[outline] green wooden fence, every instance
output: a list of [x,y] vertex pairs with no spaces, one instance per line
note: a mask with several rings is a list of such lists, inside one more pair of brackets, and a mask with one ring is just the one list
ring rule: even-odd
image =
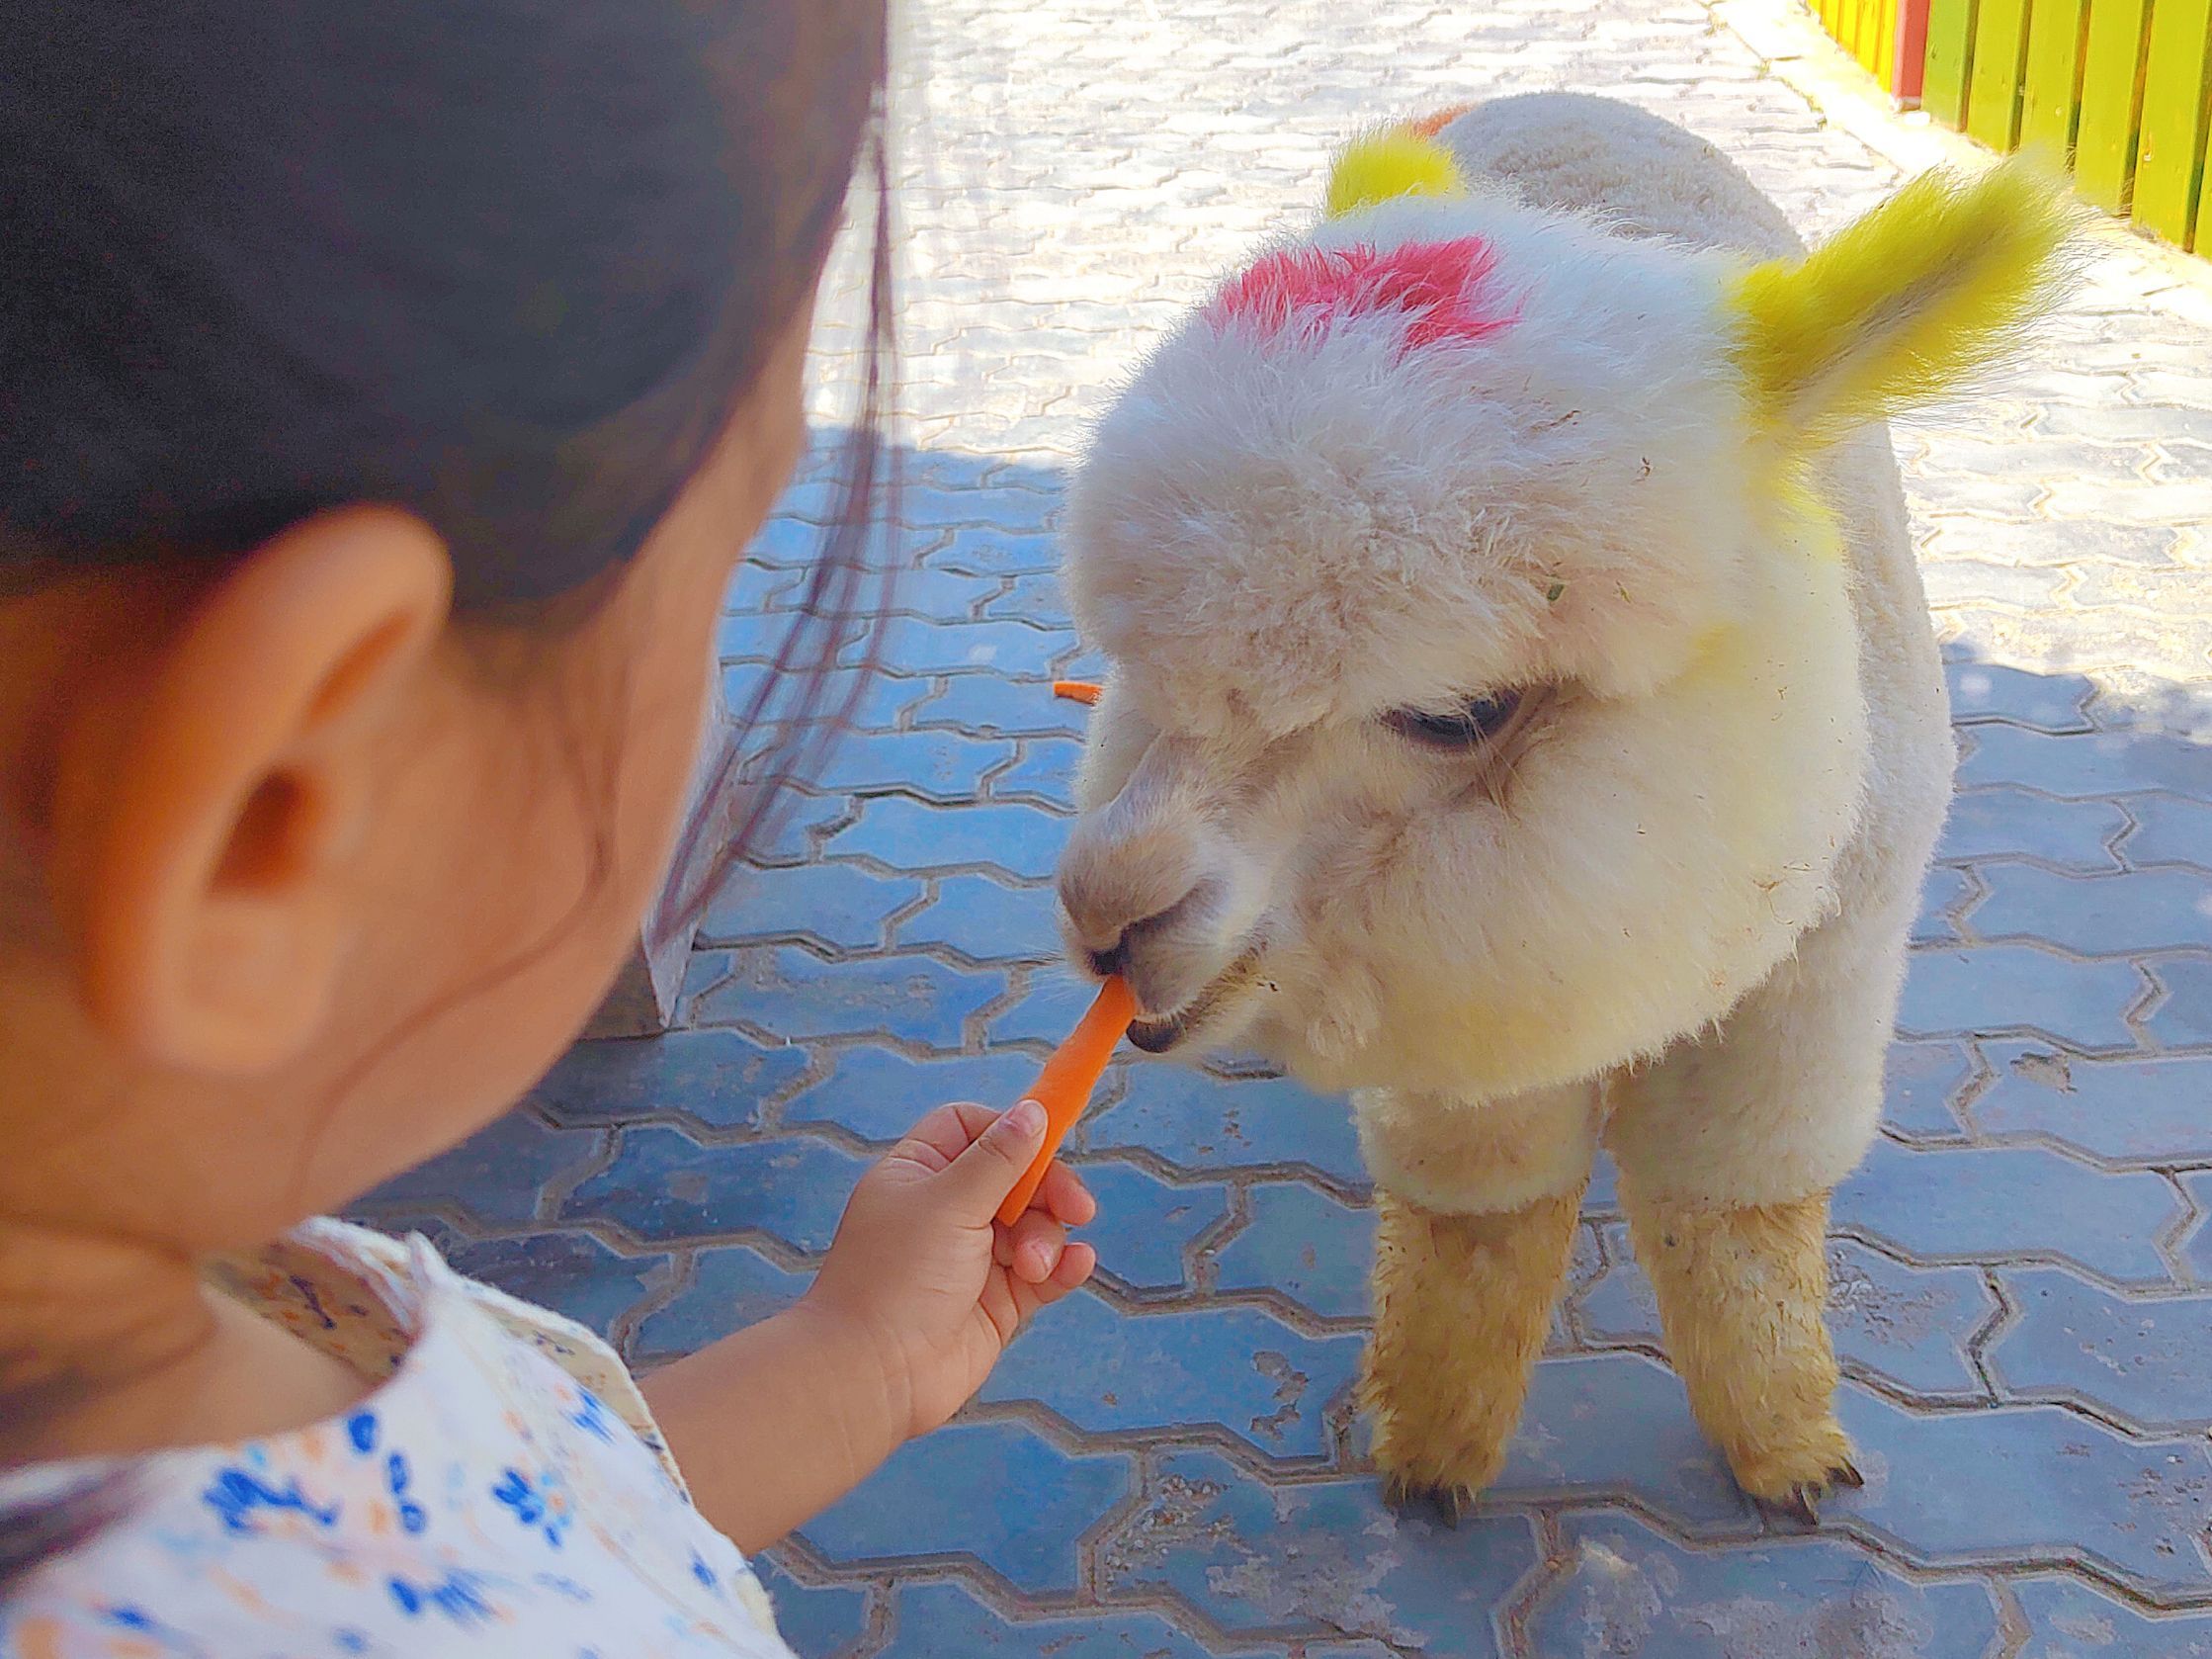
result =
[[2083,197],[2176,245],[2212,255],[2212,0],[1810,0],[1829,32],[1904,102],[1917,101],[1932,117],[1998,149],[2036,148],[2071,166]]

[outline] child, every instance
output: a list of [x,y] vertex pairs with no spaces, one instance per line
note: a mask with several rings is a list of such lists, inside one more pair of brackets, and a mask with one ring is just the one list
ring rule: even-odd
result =
[[[1064,1169],[1011,1230],[990,1218],[1043,1140],[1038,1108],[939,1107],[862,1180],[812,1289],[791,1310],[635,1384],[587,1333],[452,1275],[430,1250],[314,1219],[493,1119],[567,1044],[607,984],[662,870],[692,761],[720,594],[796,458],[809,303],[882,75],[881,0],[445,0],[275,8],[67,2],[12,9],[0,87],[0,1651],[33,1659],[95,1655],[786,1655],[739,1552],[774,1540],[970,1397],[1023,1320],[1087,1277],[1093,1255],[1064,1237],[1094,1206]],[[850,498],[812,588],[818,611],[849,586],[865,500]],[[795,645],[801,714],[834,654]]]

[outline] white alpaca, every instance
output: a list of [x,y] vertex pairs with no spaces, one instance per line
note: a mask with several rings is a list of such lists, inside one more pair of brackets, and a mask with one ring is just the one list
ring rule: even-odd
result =
[[1873,1137],[1908,927],[1945,806],[1953,757],[1944,690],[1883,418],[1981,364],[2047,293],[2065,223],[2043,187],[2009,169],[1973,186],[1917,185],[1809,260],[1776,209],[1708,143],[1622,104],[1542,94],[1381,134],[1346,153],[1322,223],[1260,257],[1153,352],[1105,417],[1072,493],[1065,572],[1079,629],[1112,662],[1059,882],[1070,949],[1088,967],[1129,977],[1145,1048],[1255,1047],[1320,1088],[1351,1090],[1381,1213],[1368,1401],[1391,1487],[1457,1504],[1497,1472],[1564,1271],[1580,1192],[1601,1139],[1621,1165],[1622,1199],[1696,1411],[1749,1494],[1806,1516],[1829,1486],[1858,1479],[1830,1407],[1836,1372],[1823,1318],[1827,1196]]

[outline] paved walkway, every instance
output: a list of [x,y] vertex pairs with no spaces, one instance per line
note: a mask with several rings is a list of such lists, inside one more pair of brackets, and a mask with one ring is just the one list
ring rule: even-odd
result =
[[[776,1556],[791,1634],[807,1659],[1521,1656],[1525,1659],[2175,1659],[2212,1650],[2212,284],[2114,232],[2085,291],[2007,393],[1899,437],[1959,705],[1963,789],[1921,923],[1881,1143],[1837,1200],[1832,1312],[1867,1481],[1812,1538],[1760,1523],[1694,1433],[1602,1179],[1523,1435],[1499,1490],[1457,1533],[1380,1509],[1347,1404],[1363,1324],[1368,1193],[1342,1108],[1279,1081],[1136,1066],[1112,1079],[1082,1152],[1105,1208],[1102,1281],[1022,1342],[965,1422],[916,1446]],[[519,1113],[378,1199],[373,1214],[434,1232],[468,1267],[607,1328],[641,1362],[681,1353],[794,1295],[868,1153],[940,1099],[1010,1100],[1077,1002],[1052,964],[1047,876],[1064,826],[1080,715],[1041,683],[1077,660],[1053,578],[1056,492],[1111,379],[1260,233],[1313,204],[1328,147],[1362,121],[1475,95],[1558,84],[1621,94],[1713,135],[1816,232],[1872,204],[1943,141],[1886,114],[1775,0],[1512,0],[1447,9],[1424,0],[930,0],[902,197],[911,480],[904,511],[920,558],[862,721],[767,869],[708,921],[679,1034],[580,1049]],[[804,487],[743,573],[723,642],[737,677],[770,647],[756,607],[788,589],[811,535]]]

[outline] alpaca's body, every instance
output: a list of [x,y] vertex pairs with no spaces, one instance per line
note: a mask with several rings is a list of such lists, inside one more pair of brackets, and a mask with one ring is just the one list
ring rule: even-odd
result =
[[[1854,830],[1832,868],[1833,914],[1800,935],[1793,954],[1727,1015],[1716,1037],[1679,1044],[1657,1065],[1607,1080],[1610,1134],[1635,1161],[1645,1185],[1683,1199],[1764,1203],[1802,1198],[1835,1184],[1859,1161],[1875,1132],[1882,1096],[1881,1075],[1909,929],[1949,796],[1954,753],[1941,667],[1911,544],[1899,475],[1886,428],[1876,424],[1836,445],[1816,463],[1816,483],[1839,524],[1848,567],[1867,742]],[[1626,234],[1653,235],[1773,259],[1804,252],[1778,209],[1709,142],[1624,104],[1587,96],[1543,93],[1479,106],[1440,133],[1472,179],[1495,179],[1532,206],[1594,215]]]
[[1060,886],[1072,949],[1137,988],[1146,1047],[1237,1041],[1353,1097],[1381,1213],[1368,1401],[1393,1486],[1460,1495],[1495,1474],[1564,1270],[1580,1193],[1601,1140],[1620,1162],[1622,1197],[1694,1405],[1752,1494],[1801,1510],[1853,1470],[1829,1407],[1836,1373],[1823,1319],[1827,1197],[1873,1138],[1906,940],[1948,793],[1952,756],[1942,679],[1882,417],[1974,356],[2028,306],[2059,222],[2016,178],[1971,198],[1907,198],[1873,234],[1808,261],[1777,210],[1711,146],[1625,105],[1548,94],[1502,101],[1348,156],[1331,188],[1341,215],[1261,258],[1157,351],[1106,418],[1071,502],[1068,578],[1079,626],[1117,664],[1095,730]]

